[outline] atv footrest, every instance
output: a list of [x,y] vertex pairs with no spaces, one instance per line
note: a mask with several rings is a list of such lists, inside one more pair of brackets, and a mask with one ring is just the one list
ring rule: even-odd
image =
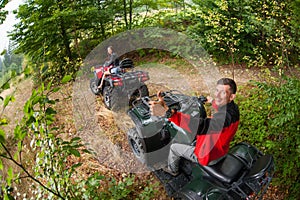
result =
[[185,185],[190,181],[183,173],[178,174],[180,175],[174,176],[173,176],[166,172],[161,169],[154,171],[154,173],[156,176],[164,186],[164,187],[166,191],[169,196],[172,196],[178,191]]

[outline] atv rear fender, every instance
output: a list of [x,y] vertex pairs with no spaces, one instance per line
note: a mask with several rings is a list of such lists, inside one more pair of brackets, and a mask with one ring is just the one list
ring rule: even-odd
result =
[[[242,142],[230,149],[227,155],[216,161],[208,166],[194,165],[192,170],[193,180],[182,188],[177,194],[178,195],[186,197],[187,195],[188,199],[247,199],[249,195],[253,195],[253,197],[261,197],[265,191],[271,180],[274,172],[274,161],[272,156],[268,155],[264,155],[254,146]],[[214,170],[205,170],[204,167],[210,167],[222,170],[223,167],[226,173],[228,173],[229,168],[236,166],[235,162],[240,162],[244,167],[240,168],[240,173],[236,173],[236,177],[232,178],[233,182],[225,183],[219,180],[215,177],[222,177],[222,174],[209,174],[217,172]],[[232,164],[228,163],[227,167],[222,165],[227,156],[229,156],[228,162],[232,162]],[[207,197],[211,196],[211,198]]]

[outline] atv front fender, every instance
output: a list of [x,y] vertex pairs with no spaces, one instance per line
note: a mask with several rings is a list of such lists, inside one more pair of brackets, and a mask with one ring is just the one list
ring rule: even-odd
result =
[[178,126],[174,123],[170,121],[168,121],[167,124],[167,126],[169,126],[168,130],[170,131],[172,139],[173,138],[174,142],[184,144],[188,144],[188,145],[192,144],[195,139],[195,134],[191,133],[190,133],[184,129]]

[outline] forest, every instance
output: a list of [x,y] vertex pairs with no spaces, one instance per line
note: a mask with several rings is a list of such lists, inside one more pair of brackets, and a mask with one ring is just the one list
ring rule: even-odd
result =
[[[91,160],[93,153],[85,146],[80,137],[66,137],[65,129],[60,129],[57,122],[59,113],[56,108],[65,101],[70,101],[71,94],[59,101],[54,96],[65,88],[71,88],[86,57],[100,44],[123,33],[144,28],[156,28],[169,29],[185,35],[203,47],[217,66],[229,66],[230,70],[241,67],[245,70],[255,70],[261,72],[262,77],[261,81],[253,81],[239,86],[238,100],[242,119],[233,144],[244,141],[254,144],[265,152],[273,155],[276,163],[276,171],[270,187],[274,196],[265,199],[300,199],[300,162],[299,158],[300,150],[300,108],[300,82],[299,78],[300,50],[300,0],[281,1],[277,0],[177,0],[173,1],[157,0],[25,0],[14,12],[18,21],[9,35],[10,42],[8,48],[1,53],[0,66],[0,78],[1,92],[13,86],[20,77],[33,80],[34,86],[31,95],[22,109],[22,119],[10,132],[5,129],[11,122],[1,113],[0,118],[0,187],[0,198],[9,199],[159,199],[161,188],[157,185],[131,174],[121,175],[100,172],[89,168],[88,176],[79,178],[78,172],[84,164],[83,157],[89,155]],[[170,54],[158,49],[138,49],[127,54],[136,56],[141,61],[156,57],[173,60],[180,60],[180,53],[175,46],[174,51]],[[0,0],[0,25],[4,21],[8,13],[5,9],[8,0]],[[3,110],[17,100],[12,94],[1,98]],[[29,185],[31,191],[24,189],[24,183]],[[160,37],[156,32],[152,32],[151,37]],[[172,46],[172,40],[165,40],[166,44]],[[22,185],[22,190],[15,190]]]

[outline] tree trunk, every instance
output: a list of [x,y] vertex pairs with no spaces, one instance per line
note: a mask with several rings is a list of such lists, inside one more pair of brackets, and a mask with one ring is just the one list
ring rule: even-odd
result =
[[66,55],[71,61],[72,59],[72,55],[70,46],[70,42],[67,35],[66,30],[64,26],[64,22],[61,18],[61,34],[63,39],[63,43],[66,51]]
[[127,14],[126,1],[127,0],[123,0],[123,4],[124,14],[124,19],[126,27],[126,29],[128,29],[128,25]]
[[129,10],[130,8],[129,13],[130,20],[129,23],[129,29],[133,28],[132,27],[132,17],[133,11],[132,13],[133,5],[132,7],[133,1],[134,0],[130,0],[130,4],[129,7],[130,5]]
[[[69,59],[70,60],[72,60],[72,55],[71,51],[69,38],[68,38],[66,29],[64,24],[66,23],[64,22],[63,18],[60,18],[58,24],[59,22],[60,28],[61,33],[60,31],[60,33],[62,37],[66,55]],[[59,8],[61,12],[63,9],[61,4],[59,4]]]

